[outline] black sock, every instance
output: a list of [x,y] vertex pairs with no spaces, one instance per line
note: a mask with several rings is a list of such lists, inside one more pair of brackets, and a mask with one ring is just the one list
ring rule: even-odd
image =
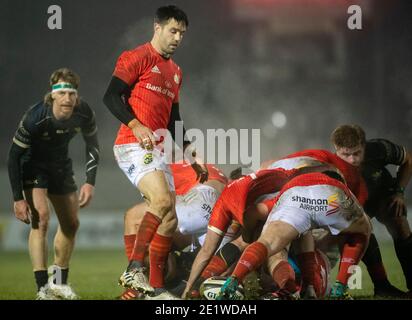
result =
[[412,235],[410,235],[407,239],[394,241],[395,251],[399,261],[402,267],[404,275],[406,280],[407,287],[411,292],[412,288]]
[[53,267],[53,283],[59,285],[63,285],[67,284],[68,278],[69,268],[63,269],[55,265]]
[[363,262],[367,268],[372,281],[375,287],[380,286],[388,285],[389,283],[383,263],[381,254],[379,246],[376,238],[374,234],[372,233],[369,240],[369,244],[362,259]]
[[34,271],[34,274],[37,286],[37,290],[39,291],[41,287],[42,287],[47,284],[48,280],[48,275],[47,270],[40,270],[38,271]]

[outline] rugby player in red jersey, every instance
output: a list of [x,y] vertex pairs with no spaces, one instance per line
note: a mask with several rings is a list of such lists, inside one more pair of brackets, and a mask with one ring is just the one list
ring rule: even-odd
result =
[[[152,40],[134,49],[123,52],[118,59],[111,81],[104,97],[104,101],[108,108],[122,123],[115,142],[114,151],[116,160],[120,168],[144,197],[148,204],[148,208],[139,227],[131,261],[119,281],[126,287],[132,287],[147,294],[147,299],[174,299],[164,288],[164,266],[172,244],[172,237],[177,225],[173,179],[163,151],[158,143],[161,137],[156,136],[156,131],[174,128],[176,121],[181,121],[179,109],[179,92],[182,81],[182,73],[171,57],[181,42],[188,25],[188,19],[183,11],[175,6],[165,6],[157,9],[154,21],[154,34]],[[194,157],[192,166],[201,182],[207,181],[207,168]],[[148,247],[150,251],[150,262],[157,267],[151,269],[149,282],[144,272],[143,260]],[[190,141],[184,141],[180,147],[184,149],[190,145]],[[171,130],[172,138],[176,132]],[[195,157],[195,150],[190,154]]]
[[339,272],[337,276],[337,280],[330,295],[335,298],[347,298],[347,282],[350,274],[348,270],[350,266],[355,265],[359,262],[366,248],[371,230],[370,222],[360,205],[347,186],[342,183],[343,179],[335,172],[325,172],[323,173],[310,173],[297,176],[286,184],[275,199],[273,208],[270,213],[259,239],[247,247],[240,258],[232,274],[223,286],[219,295],[219,299],[233,299],[239,284],[247,274],[263,264],[268,258],[280,252],[299,236],[312,229],[321,227],[328,229],[334,235],[340,234],[345,235],[345,244],[342,250]]
[[193,264],[192,270],[182,297],[186,297],[205,268],[214,254],[232,220],[236,220],[242,227],[242,238],[247,242],[252,240],[257,227],[266,220],[267,215],[260,215],[255,212],[247,214],[247,209],[255,204],[256,200],[262,195],[279,191],[283,186],[287,182],[293,177],[306,171],[325,170],[324,165],[312,168],[304,168],[297,170],[290,170],[276,169],[260,170],[247,176],[241,178],[232,182],[225,187],[213,210],[209,223],[205,242],[198,254]]
[[[209,174],[208,182],[201,184],[197,181],[197,177],[190,164],[186,163],[174,163],[169,165],[173,175],[176,191],[176,212],[178,219],[178,226],[176,231],[173,236],[173,244],[174,248],[180,250],[190,246],[194,249],[198,246],[203,244],[211,212],[218,198],[228,181],[223,172],[213,165],[206,164]],[[125,228],[124,239],[126,254],[127,258],[130,260],[136,237],[136,232],[148,207],[146,203],[140,203],[129,209],[125,215]],[[126,300],[134,299],[141,296],[136,290],[129,288],[122,294],[121,299]],[[236,230],[232,228],[228,231],[222,244],[224,244],[233,239]],[[173,263],[168,263],[168,269],[173,269]],[[176,270],[168,270],[168,274],[175,273]]]
[[[344,178],[350,189],[356,196],[359,202],[363,204],[367,197],[366,186],[357,168],[344,161],[336,155],[327,150],[315,149],[308,149],[291,154],[279,160],[270,160],[263,163],[260,168],[269,169],[283,169],[287,170],[303,168],[312,168],[327,165],[338,170]],[[202,282],[209,277],[222,274],[232,263],[236,262],[247,245],[240,237],[225,246],[216,253],[195,283],[190,293],[190,297],[195,297],[199,294],[198,290]],[[318,264],[315,250],[314,241],[309,232],[308,234],[300,238],[299,242],[307,248],[312,246],[313,250],[306,250],[300,253],[296,257],[302,274],[303,282],[303,295],[306,296],[306,288],[312,286],[316,292],[320,292],[320,283],[318,275],[313,272],[317,267]],[[266,217],[270,212],[263,203],[249,207],[245,215],[252,216]],[[274,194],[266,194],[258,198],[257,202],[261,202],[263,199],[274,198]],[[273,261],[279,261],[283,253],[280,253],[278,257],[273,257],[270,268],[275,268]],[[285,274],[288,272],[279,268],[276,269],[278,274]],[[286,263],[282,267],[285,269]]]

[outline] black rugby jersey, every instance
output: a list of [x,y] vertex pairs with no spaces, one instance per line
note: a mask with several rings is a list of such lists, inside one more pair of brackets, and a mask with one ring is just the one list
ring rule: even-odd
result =
[[97,128],[95,120],[95,115],[93,111],[86,102],[82,101],[74,109],[72,116],[66,120],[57,120],[54,116],[51,106],[40,102],[31,107],[24,115],[13,138],[13,143],[9,155],[9,174],[15,200],[23,199],[21,188],[21,160],[27,161],[34,164],[40,163],[49,165],[53,167],[57,167],[69,159],[68,155],[69,141],[78,133],[82,133],[84,139],[86,143],[86,182],[94,185],[99,157],[99,147],[97,137]]
[[369,199],[374,199],[391,194],[393,191],[395,180],[386,167],[386,166],[391,164],[399,166],[403,163],[406,156],[405,148],[389,141],[385,139],[374,139],[366,141],[365,156],[362,166],[362,174],[367,184]]

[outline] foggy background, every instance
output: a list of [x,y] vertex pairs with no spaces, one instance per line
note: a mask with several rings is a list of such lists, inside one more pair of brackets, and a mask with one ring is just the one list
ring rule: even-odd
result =
[[[14,1],[0,0],[0,219],[12,215],[12,197],[6,170],[7,153],[15,130],[23,114],[28,107],[41,100],[48,89],[48,78],[56,68],[69,67],[81,76],[80,94],[96,112],[101,150],[101,159],[97,179],[95,199],[86,211],[98,214],[104,211],[117,212],[121,224],[123,211],[141,198],[114,162],[112,147],[120,122],[103,106],[102,98],[112,74],[117,57],[124,51],[151,40],[153,30],[152,20],[156,8],[162,5],[173,3],[185,10],[189,18],[189,27],[182,44],[172,58],[183,68],[183,84],[180,96],[181,113],[187,129],[192,128],[208,129],[261,128],[261,160],[277,158],[303,148],[330,148],[329,135],[338,124],[356,123],[364,127],[368,138],[384,137],[411,149],[412,89],[412,15],[408,1],[282,0],[135,1],[129,0]],[[78,187],[84,182],[84,143],[79,135],[72,143],[70,152],[74,161]],[[352,30],[347,29],[348,7],[352,4],[360,4],[363,11],[363,30]],[[49,30],[47,8],[53,4],[61,5],[63,17],[63,30]],[[227,174],[236,165],[221,166]]]

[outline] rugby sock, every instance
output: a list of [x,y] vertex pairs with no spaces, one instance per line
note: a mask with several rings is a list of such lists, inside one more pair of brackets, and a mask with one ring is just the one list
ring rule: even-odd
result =
[[373,283],[375,286],[385,284],[385,285],[389,283],[384,265],[383,264],[382,258],[379,246],[375,235],[372,233],[369,240],[369,244],[362,259],[367,268],[369,274]]
[[404,275],[405,277],[408,290],[412,291],[412,236],[411,234],[408,238],[401,240],[395,240],[394,245],[396,254],[403,270]]
[[240,258],[241,252],[239,248],[235,245],[231,243],[226,243],[222,248],[218,250],[209,263],[203,272],[201,278],[205,279],[209,278],[213,276],[218,276],[224,272],[230,266]]
[[308,285],[314,285],[314,281],[317,263],[316,258],[316,256],[315,252],[304,252],[296,256],[300,270],[301,270],[302,279],[303,283],[303,287],[306,287]]
[[133,252],[134,246],[136,239],[136,234],[133,234],[129,235],[124,235],[124,239],[125,251],[128,261],[130,261]]
[[161,219],[149,212],[146,212],[141,223],[137,233],[132,255],[131,262],[135,261],[142,265],[144,261],[144,259],[147,249],[155,234],[159,225],[161,224]]
[[293,269],[290,264],[286,261],[282,261],[276,265],[272,273],[272,276],[275,283],[278,287],[280,289],[284,289],[291,293],[295,293],[298,289],[295,281],[295,273]]
[[316,257],[316,252],[305,252],[298,255],[297,256],[298,263],[301,271],[303,286],[305,289],[308,285],[312,285],[318,297],[322,295],[322,280],[320,272],[320,268],[319,263]]
[[47,270],[40,270],[38,271],[34,271],[34,275],[36,282],[37,286],[37,290],[39,291],[41,287],[42,287],[47,284],[48,280],[48,274]]
[[217,255],[214,255],[209,263],[201,275],[201,278],[206,279],[211,278],[209,277],[217,276],[224,272],[228,267],[225,260],[221,257]]
[[339,270],[336,280],[343,284],[343,285],[347,285],[348,280],[351,275],[348,270],[350,266],[358,264],[361,258],[365,248],[367,241],[366,237],[362,234],[347,234],[346,237],[346,242],[342,250],[340,263]]
[[62,268],[56,265],[54,265],[52,266],[53,270],[53,276],[52,274],[53,283],[59,285],[66,285],[68,280],[69,268]]
[[164,288],[164,270],[168,257],[170,251],[172,246],[172,237],[167,237],[156,233],[150,245],[149,253],[150,265],[150,274],[149,281],[150,285],[154,288]]
[[266,246],[259,242],[255,242],[250,244],[243,253],[239,260],[232,274],[232,276],[236,277],[241,282],[245,276],[250,272],[257,268],[267,259],[268,253]]

